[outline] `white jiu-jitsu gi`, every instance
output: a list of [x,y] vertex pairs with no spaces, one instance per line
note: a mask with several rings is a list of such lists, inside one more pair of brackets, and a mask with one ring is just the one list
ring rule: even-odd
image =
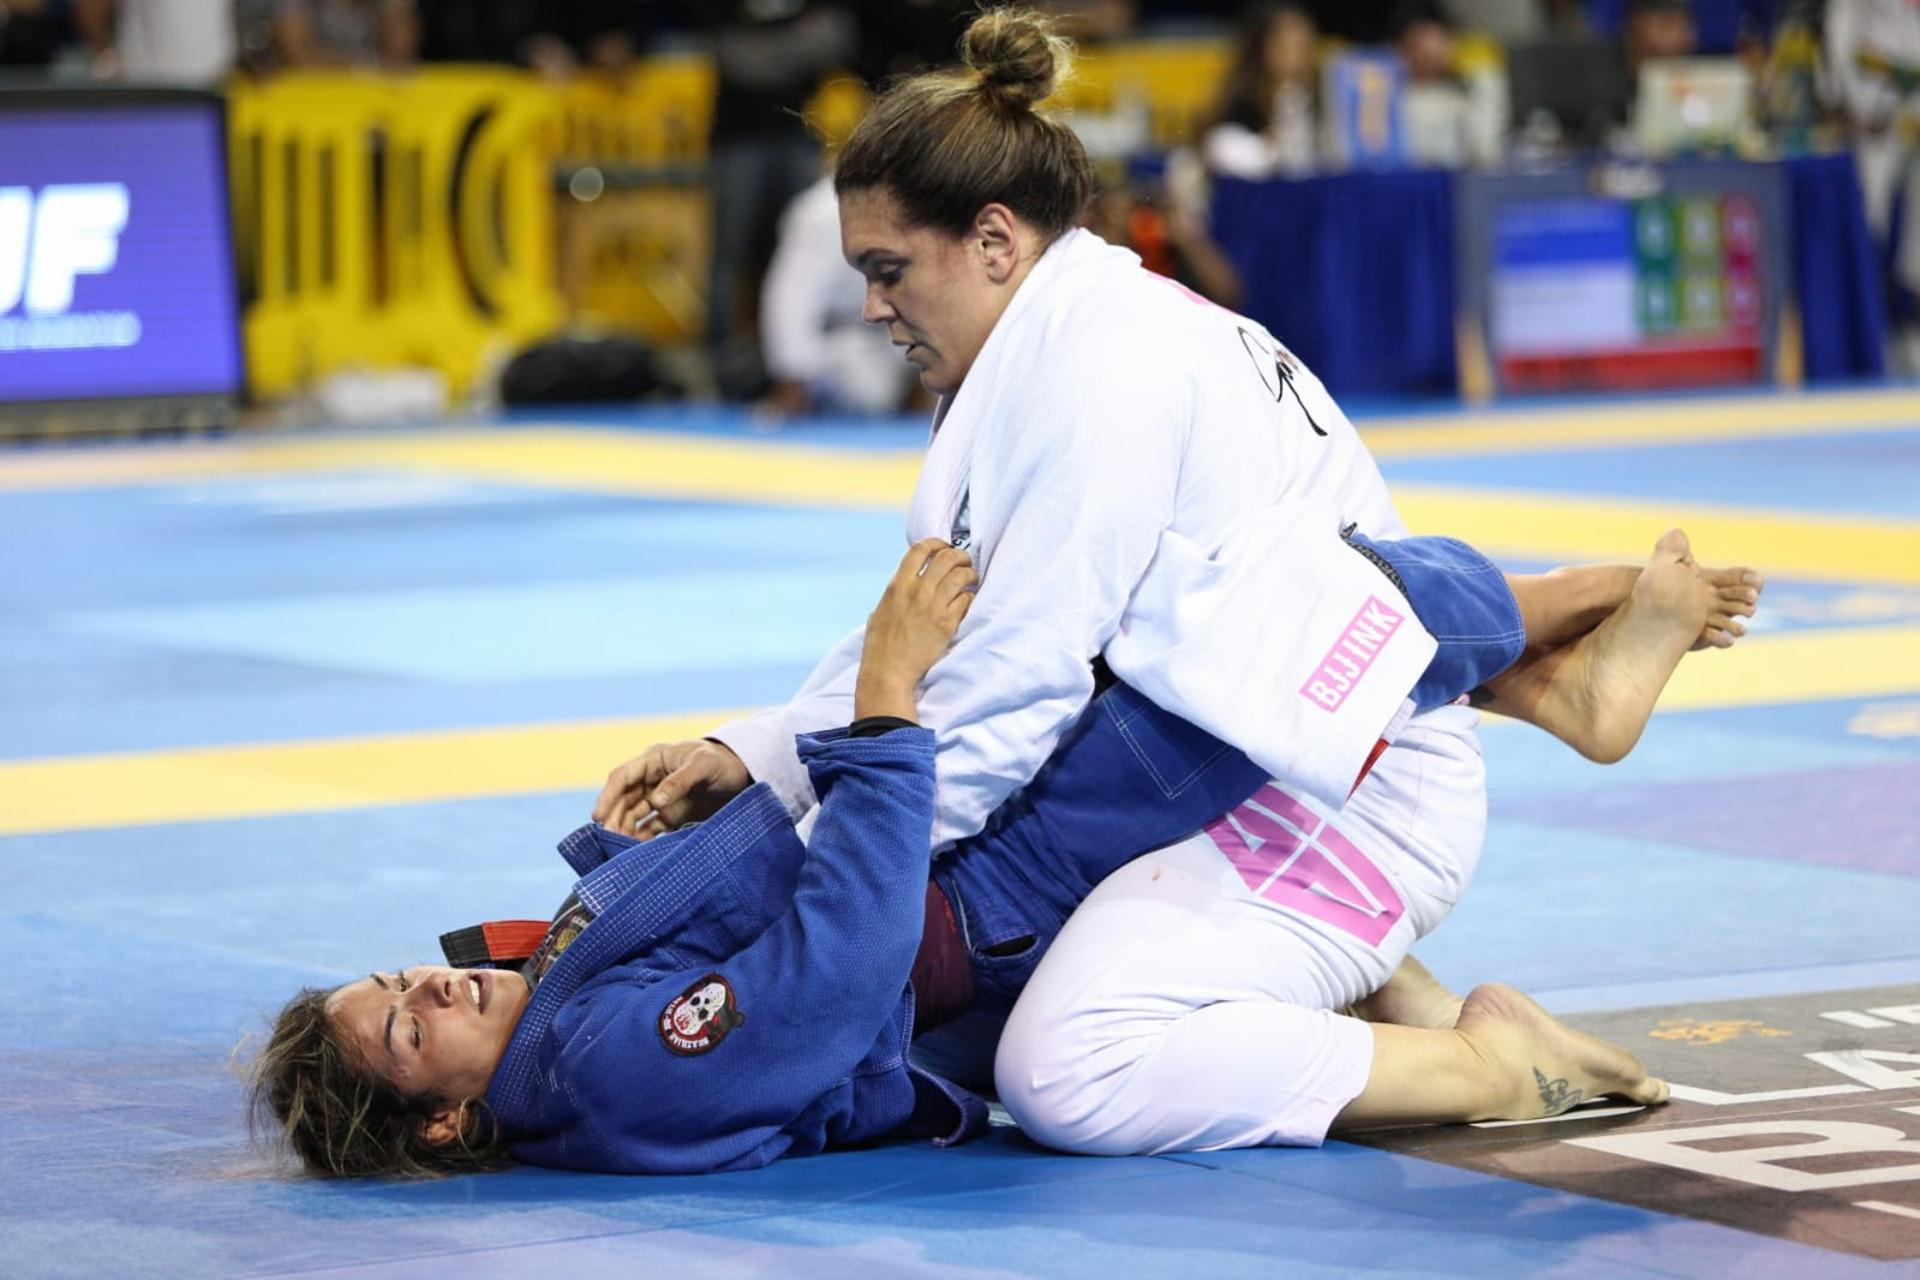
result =
[[[984,580],[966,621],[919,693],[922,721],[939,730],[937,848],[976,832],[999,804],[1033,776],[1093,692],[1090,660],[1103,653],[1118,678],[1250,755],[1275,776],[1335,808],[1342,804],[1376,742],[1393,734],[1412,708],[1404,696],[1433,654],[1434,642],[1374,567],[1339,542],[1343,522],[1376,539],[1405,535],[1376,465],[1321,384],[1262,328],[1142,269],[1135,255],[1077,229],[1050,246],[1009,303],[958,392],[942,404],[911,506],[907,536],[966,539]],[[856,631],[825,658],[790,703],[723,726],[713,733],[799,814],[814,803],[793,735],[848,722],[863,635]]]

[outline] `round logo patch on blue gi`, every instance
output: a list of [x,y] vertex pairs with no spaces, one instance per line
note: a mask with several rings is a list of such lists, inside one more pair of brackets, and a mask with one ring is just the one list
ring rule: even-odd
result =
[[711,973],[701,978],[668,1004],[659,1019],[657,1030],[669,1051],[682,1056],[697,1056],[713,1050],[733,1029],[746,1021],[730,983],[719,973]]

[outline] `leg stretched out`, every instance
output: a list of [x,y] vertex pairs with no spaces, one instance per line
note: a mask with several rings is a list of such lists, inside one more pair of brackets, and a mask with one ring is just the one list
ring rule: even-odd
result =
[[1705,569],[1695,561],[1686,535],[1676,528],[1661,536],[1647,565],[1574,567],[1529,575],[1504,575],[1478,551],[1453,539],[1428,537],[1375,541],[1347,529],[1342,535],[1394,582],[1441,647],[1411,696],[1424,710],[1471,691],[1476,705],[1537,725],[1597,762],[1615,762],[1634,746],[1678,660],[1692,649],[1732,646],[1757,608],[1762,577],[1750,568]]

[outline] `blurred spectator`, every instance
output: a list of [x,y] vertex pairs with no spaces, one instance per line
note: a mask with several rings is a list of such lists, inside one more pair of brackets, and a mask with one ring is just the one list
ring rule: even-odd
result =
[[760,326],[764,357],[773,385],[761,411],[779,417],[819,412],[888,413],[900,410],[914,387],[914,371],[892,345],[885,328],[861,320],[867,281],[841,257],[838,206],[831,179],[823,177],[800,194],[781,217],[778,242],[763,285]]
[[1504,45],[1510,46],[1543,39],[1551,32],[1553,25],[1545,0],[1443,0],[1442,8],[1446,16],[1459,29],[1484,33]]
[[771,253],[777,220],[794,198],[817,179],[820,165],[819,147],[801,116],[802,109],[829,72],[850,65],[856,47],[853,17],[844,7],[806,0],[727,0],[710,7],[717,84],[710,137],[710,187],[712,202],[712,255],[707,338],[719,390],[726,399],[747,399],[760,393],[765,380],[752,334],[758,300],[756,284]]
[[1409,5],[1404,11],[1394,47],[1406,74],[1402,111],[1407,159],[1417,165],[1460,167],[1468,163],[1471,102],[1466,85],[1455,72],[1455,45],[1453,29],[1437,7],[1426,4]]
[[[872,89],[899,75],[957,62],[959,40],[980,7],[979,0],[854,0],[853,8],[858,30],[858,51],[852,68]],[[1113,39],[1132,33],[1137,17],[1134,0],[1028,0],[1032,7],[1053,14],[1060,33],[1083,43]]]
[[1295,3],[1258,3],[1242,12],[1230,67],[1217,105],[1205,122],[1199,144],[1206,170],[1213,174],[1254,179],[1311,172],[1316,165],[1320,90],[1317,28],[1305,8]]
[[1903,320],[1900,353],[1905,373],[1920,371],[1920,350],[1916,350],[1910,295],[1920,292],[1920,166],[1915,165],[1916,139],[1920,137],[1920,7],[1907,0],[1829,0],[1826,16],[1826,56],[1835,92],[1854,134],[1855,154],[1868,220],[1877,238],[1892,257],[1892,281],[1910,296],[1894,307]]
[[[1771,31],[1787,0],[1691,0],[1686,6],[1693,20],[1696,51],[1710,55],[1734,53],[1742,33]],[[1585,0],[1585,15],[1590,29],[1603,36],[1624,35],[1633,0]]]
[[1643,63],[1653,59],[1694,56],[1698,49],[1698,30],[1688,0],[1632,0],[1622,30],[1622,47],[1630,77],[1637,77]]
[[1242,279],[1230,260],[1197,222],[1169,205],[1156,201],[1134,184],[1122,183],[1100,189],[1091,206],[1086,226],[1110,243],[1130,248],[1141,257],[1143,265],[1228,308],[1238,308],[1244,292]]
[[1816,131],[1824,126],[1821,28],[1826,0],[1785,0],[1769,25],[1749,30],[1742,39],[1741,56],[1749,64],[1760,91],[1762,118],[1773,139],[1788,154],[1803,154],[1813,148]]
[[272,55],[275,65],[288,68],[371,66],[397,70],[417,62],[420,42],[419,16],[411,0],[278,0],[270,21]]
[[204,88],[220,81],[233,69],[237,50],[236,17],[234,0],[77,0],[74,10],[75,26],[90,55],[93,73],[99,78]]
[[1119,39],[1132,33],[1137,21],[1137,6],[1134,0],[1031,0],[1031,7],[1053,15],[1058,33],[1076,41],[1090,43]]
[[64,23],[47,0],[8,0],[0,5],[0,67],[40,67],[52,63],[61,49]]

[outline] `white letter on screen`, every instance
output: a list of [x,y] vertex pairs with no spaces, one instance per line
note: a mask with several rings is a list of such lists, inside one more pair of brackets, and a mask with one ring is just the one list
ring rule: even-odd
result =
[[33,205],[31,189],[23,187],[0,187],[0,316],[10,311],[21,301],[26,280],[30,224]]
[[36,315],[61,314],[72,306],[75,275],[101,273],[112,268],[117,258],[118,237],[127,220],[130,206],[128,191],[122,183],[47,186],[41,194],[35,220],[31,269],[26,289],[27,312]]

